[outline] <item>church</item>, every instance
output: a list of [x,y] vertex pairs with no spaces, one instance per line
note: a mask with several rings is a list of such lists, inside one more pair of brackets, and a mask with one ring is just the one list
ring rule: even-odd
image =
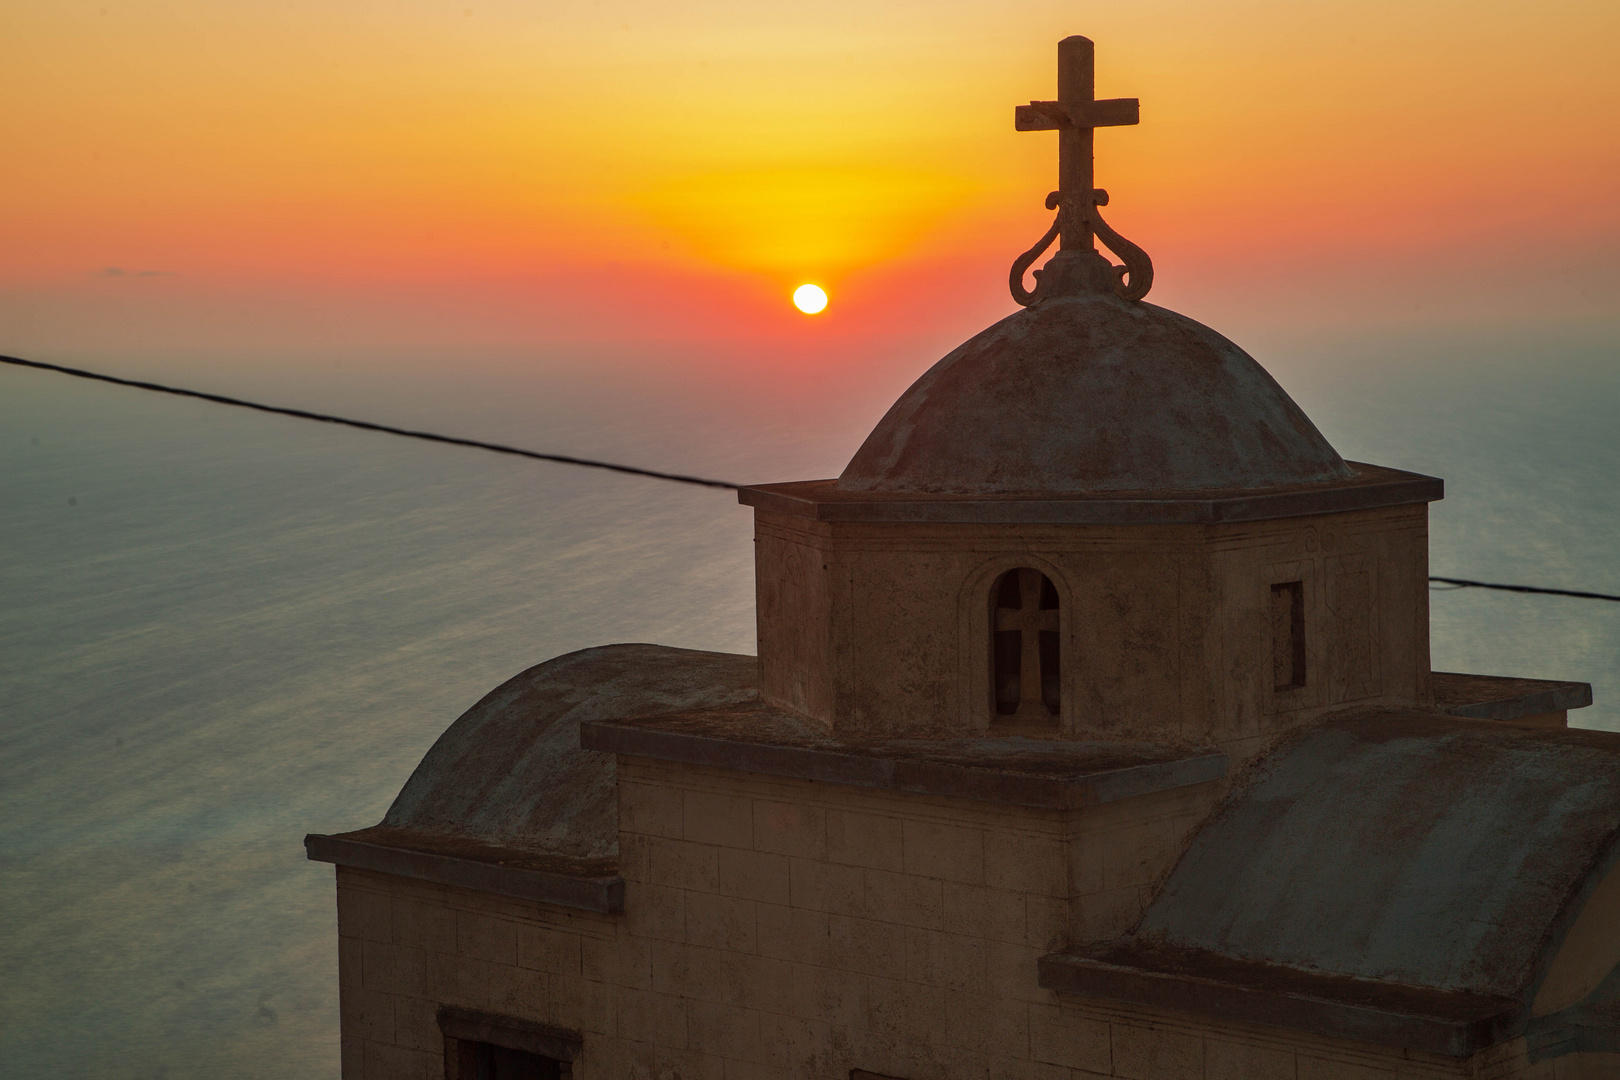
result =
[[1052,230],[1014,264],[1010,287],[1022,307],[921,374],[835,478],[745,487],[756,537],[757,658],[642,644],[607,645],[547,660],[497,687],[445,731],[377,826],[305,839],[309,858],[336,864],[343,1076],[349,1080],[1461,1080],[1595,1080],[1620,1074],[1620,734],[1568,728],[1567,711],[1591,703],[1589,685],[1430,670],[1427,519],[1440,479],[1342,459],[1288,395],[1246,352],[1208,327],[1146,302],[1152,261],[1104,221],[1091,161],[1095,128],[1137,123],[1136,100],[1095,98],[1091,41],[1061,41],[1057,98],[1016,108],[1018,130],[1057,130],[1061,159]]

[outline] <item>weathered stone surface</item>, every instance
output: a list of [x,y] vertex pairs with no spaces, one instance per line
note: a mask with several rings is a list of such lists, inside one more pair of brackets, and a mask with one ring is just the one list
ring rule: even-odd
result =
[[620,806],[614,755],[582,749],[578,737],[580,722],[603,718],[622,719],[684,707],[717,706],[755,698],[755,658],[627,643],[584,650],[532,667],[492,691],[452,725],[429,751],[379,825],[351,833],[305,837],[309,858],[595,911],[616,911],[623,907],[624,883],[617,875]]
[[[825,735],[815,726],[757,700],[714,709],[697,709],[621,722],[588,722],[580,726],[581,745],[604,752],[758,773],[1037,807],[1063,808],[1105,803],[1218,779],[1226,774],[1226,756],[1206,751],[1185,751],[1149,743],[1071,742],[1017,737],[945,740],[895,739],[842,740]],[[700,836],[720,844],[753,828],[729,802],[717,797],[686,804],[687,837]]]
[[1352,473],[1350,481],[1322,484],[1284,485],[1261,490],[1237,489],[1203,491],[1193,495],[1140,490],[1072,495],[1065,493],[966,495],[847,491],[838,488],[835,480],[796,481],[749,486],[739,490],[738,501],[762,511],[825,522],[990,524],[997,525],[1164,525],[1256,521],[1427,503],[1444,498],[1444,482],[1438,478],[1357,462],[1346,462]]
[[[1620,738],[1612,733],[1540,728],[1430,713],[1380,712],[1332,722],[1295,737],[1265,760],[1201,830],[1131,934],[1043,957],[1040,984],[1067,993],[1465,1058],[1529,1032],[1533,1060],[1578,1050],[1608,1053],[1620,1043],[1620,977],[1606,976],[1620,959],[1612,924],[1620,889],[1612,878],[1620,846]],[[1484,688],[1499,709],[1506,680],[1473,684],[1457,675],[1451,688],[1464,707],[1462,687]],[[1533,703],[1548,687],[1524,681],[1516,690]]]
[[1253,1024],[1262,1024],[1464,1058],[1515,1033],[1522,1024],[1514,1001],[1499,997],[1323,974],[1254,961],[1236,960],[1201,950],[1167,946],[1143,940],[1128,940],[1042,957],[1039,978],[1043,987],[1078,996],[1125,1002]]
[[[1072,814],[629,758],[620,763],[626,787],[668,792],[650,803],[711,808],[723,804],[754,828],[717,830],[701,812],[692,826],[702,840],[627,831],[621,843],[712,844],[721,853],[777,855],[764,849],[780,838],[758,826],[786,806],[797,806],[795,833],[822,856],[793,857],[817,881],[852,870],[869,880],[858,915],[830,914],[817,908],[854,903],[814,887],[784,904],[750,901],[730,915],[723,876],[695,878],[664,890],[680,897],[681,918],[655,926],[636,912],[660,902],[635,896],[621,916],[560,912],[554,907],[492,898],[474,889],[433,886],[392,875],[341,871],[340,934],[353,941],[360,926],[425,951],[426,986],[413,977],[388,981],[403,957],[380,952],[371,997],[350,995],[347,1036],[367,1063],[365,1076],[420,1076],[443,1037],[437,1002],[495,1015],[491,1027],[567,1029],[559,1037],[577,1035],[576,1080],[618,1080],[621,1076],[771,1076],[774,1080],[824,1080],[870,1066],[882,1076],[967,1080],[971,1077],[1258,1080],[1309,1073],[1427,1080],[1554,1080],[1538,1071],[1521,1038],[1455,1058],[1409,1044],[1380,1046],[1369,1034],[1385,1018],[1414,1034],[1419,1047],[1432,1034],[1489,1021],[1501,1001],[1465,995],[1405,991],[1406,1014],[1366,1007],[1366,996],[1388,986],[1341,978],[1364,1000],[1348,1003],[1362,1027],[1295,1023],[1287,1008],[1323,1011],[1323,994],[1299,993],[1299,985],[1259,1001],[1239,985],[1205,979],[1205,994],[1213,990],[1218,1008],[1191,998],[1132,1006],[1113,993],[1077,999],[1036,984],[1038,948],[1004,940],[1010,928],[1004,915],[981,924],[962,918],[962,904],[1005,903],[990,888],[927,875],[956,874],[951,836],[968,830],[1036,865],[1010,888],[1047,887],[1053,866],[1077,851],[1083,862],[1104,859],[1110,846],[1159,820],[1196,818],[1187,788]],[[824,838],[832,822],[893,822],[902,853],[902,870],[872,870],[833,860]],[[1575,1038],[1600,1070],[1602,1032],[1586,1021]],[[1078,900],[1103,883],[1077,879],[1071,888]],[[733,920],[738,911],[752,909],[751,936]],[[448,923],[452,932],[420,933],[416,923]],[[1323,977],[1294,973],[1319,991]]]
[[966,342],[923,375],[889,410],[838,478],[843,491],[961,493],[1147,491],[1182,492],[1349,480],[1350,469],[1273,378],[1241,349],[1208,327],[1162,308],[1096,293],[1051,299],[1005,319]]
[[381,822],[393,828],[457,834],[502,847],[590,857],[611,856],[618,846],[613,757],[580,749],[577,732],[580,721],[625,718],[699,706],[723,705],[753,697],[756,662],[752,657],[625,643],[583,650],[532,667],[493,690],[452,724],[428,752]]
[[[993,525],[824,522],[759,510],[756,514],[756,590],[762,697],[847,737],[957,738],[1016,732],[1069,740],[1144,741],[1237,749],[1350,703],[1424,708],[1429,704],[1427,510],[1420,505],[1214,525]],[[1024,566],[1049,578],[1059,598],[1060,707],[1043,733],[997,715],[991,686],[992,594],[1001,575]],[[1274,674],[1273,587],[1290,581],[1303,589],[1304,684],[1279,689]]]
[[1431,678],[1435,708],[1452,715],[1507,721],[1537,719],[1555,715],[1561,718],[1570,710],[1589,706],[1592,702],[1591,686],[1587,683],[1491,676],[1448,672],[1433,672]]
[[623,885],[612,858],[587,858],[547,854],[493,846],[444,833],[378,826],[335,836],[312,834],[305,837],[306,854],[310,859],[466,887],[596,911],[618,911],[623,907]]
[[[1516,1003],[1500,997],[1301,972],[1279,989],[1274,963],[1230,959],[1221,973],[1162,965],[1155,971],[1119,942],[1219,796],[1219,784],[1188,775],[1184,787],[1121,780],[1195,766],[1205,758],[1163,747],[1023,739],[839,739],[752,696],[751,659],[630,645],[569,656],[528,673],[524,694],[507,699],[509,726],[567,724],[576,738],[613,740],[620,757],[581,750],[573,762],[608,761],[611,803],[570,823],[575,836],[613,835],[617,859],[493,845],[475,838],[497,812],[521,821],[534,807],[473,802],[467,822],[442,809],[431,830],[388,824],[322,841],[391,852],[396,862],[369,868],[348,853],[339,895],[347,1057],[377,1076],[421,1075],[445,1036],[434,1018],[441,1002],[580,1032],[579,1080],[607,1079],[623,1054],[695,1074],[734,1072],[813,1080],[863,1062],[914,1075],[1048,1076],[1042,1069],[1081,1069],[1076,1075],[1223,1078],[1251,1059],[1275,1070],[1349,1067],[1394,1073],[1412,1052],[1481,1055],[1517,1029]],[[1609,1031],[1584,996],[1594,966],[1563,963],[1559,996],[1531,1034],[1601,1062]],[[1466,709],[1471,686],[1500,711],[1533,707],[1547,686],[1496,681],[1453,679],[1450,704]],[[1427,746],[1437,738],[1424,724],[1539,740],[1542,733],[1489,721],[1452,720],[1431,713],[1405,717],[1402,737]],[[670,670],[706,672],[696,706],[658,713],[672,695],[643,695],[641,679]],[[452,785],[458,769],[506,768],[471,753],[425,759],[418,781]],[[579,903],[578,892],[611,887],[599,872],[623,864],[622,902]],[[1588,954],[1612,937],[1581,923],[1572,937]],[[1397,1057],[1341,1053],[1346,1040],[1361,1048],[1387,1042]],[[1608,736],[1570,732],[1574,744],[1604,754]],[[511,883],[549,874],[558,887],[521,893]],[[1054,989],[1085,993],[1089,1006],[1055,1005]],[[1263,1046],[1242,1041],[1258,1020],[1272,1026]],[[1364,871],[1387,853],[1353,856]],[[544,767],[522,790],[543,791]],[[1269,979],[1233,981],[1257,968]],[[443,859],[427,871],[411,860]]]
[[1200,833],[1140,923],[1141,935],[1224,955],[1349,976],[1509,998],[1524,996],[1567,908],[1603,869],[1620,830],[1620,735],[1574,730],[1548,731],[1429,714],[1388,713],[1324,724],[1277,751]]

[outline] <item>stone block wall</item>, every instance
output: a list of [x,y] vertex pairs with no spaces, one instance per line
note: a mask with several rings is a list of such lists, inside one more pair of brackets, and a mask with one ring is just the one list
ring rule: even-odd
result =
[[852,1066],[903,1076],[943,1066],[982,1071],[1004,1045],[1027,1042],[1027,1001],[1045,995],[1034,986],[1035,958],[1068,938],[1067,815],[633,760],[620,759],[621,871],[627,879],[627,925],[640,919],[653,940],[654,993],[685,1004],[689,1040],[672,1048],[725,1059],[726,1076],[844,1076]]
[[[1430,671],[1427,507],[1410,506],[1291,520],[1225,526],[1212,532],[1210,581],[1217,593],[1206,646],[1213,678],[1216,741],[1239,759],[1267,745],[1278,732],[1329,710],[1351,706],[1428,707],[1431,703]],[[1293,581],[1302,585],[1306,682],[1295,689],[1275,685],[1271,613],[1266,609],[1273,585]]]
[[573,1073],[580,1080],[844,1080],[852,1067],[911,1080],[1264,1080],[1569,1079],[1525,1061],[1521,1044],[1466,1062],[1063,997],[1037,986],[1036,958],[1071,941],[1112,937],[1129,925],[1215,794],[1209,784],[1074,812],[1034,810],[620,758],[621,868],[627,887],[623,914],[601,915],[343,867],[338,870],[344,1077],[348,1080],[424,1080],[445,1075],[437,1006],[452,1005],[579,1030],[585,1045]]
[[[1035,568],[1051,580],[1060,598],[1061,706],[1047,733],[1050,737],[1218,745],[1241,758],[1259,750],[1279,732],[1344,705],[1428,706],[1427,507],[1420,505],[1217,525],[1019,526],[825,523],[759,511],[756,516],[756,576],[761,692],[767,699],[845,736],[980,737],[997,732],[991,689],[992,589],[1002,573],[1017,567]],[[1273,587],[1293,583],[1301,590],[1302,685],[1281,691],[1275,681]]]
[[445,1075],[444,1046],[436,1015],[439,1005],[455,1005],[602,1034],[611,1031],[611,986],[624,981],[613,965],[622,957],[617,918],[341,866],[338,874],[339,970],[342,1037],[342,1074],[346,1080],[356,1077],[440,1080]]

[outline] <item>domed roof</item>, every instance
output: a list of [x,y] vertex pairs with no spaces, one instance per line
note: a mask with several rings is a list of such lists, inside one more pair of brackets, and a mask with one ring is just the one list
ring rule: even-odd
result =
[[1218,332],[1169,310],[1098,291],[1047,299],[988,328],[939,361],[902,395],[867,438],[836,483],[842,491],[951,494],[1088,493],[1119,491],[1201,492],[1219,489],[1255,489],[1349,480],[1355,474],[1290,397],[1256,361]]

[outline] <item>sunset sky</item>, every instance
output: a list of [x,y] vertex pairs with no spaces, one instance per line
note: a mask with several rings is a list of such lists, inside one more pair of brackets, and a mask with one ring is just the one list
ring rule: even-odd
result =
[[[1620,5],[1608,0],[1443,3],[1147,0],[1128,4],[959,2],[810,4],[617,0],[10,0],[0,13],[9,77],[0,104],[0,318],[11,353],[261,344],[524,343],[905,334],[947,324],[965,334],[1010,311],[1005,268],[1048,224],[1042,196],[1055,185],[1056,135],[1013,131],[1014,104],[1055,95],[1055,41],[1076,32],[1098,41],[1098,95],[1140,97],[1142,126],[1099,131],[1097,182],[1111,191],[1110,221],[1156,259],[1155,301],[1219,324],[1222,318],[1333,325],[1614,320],[1620,258]],[[822,284],[833,299],[821,316],[797,313],[789,295],[803,281]]]

